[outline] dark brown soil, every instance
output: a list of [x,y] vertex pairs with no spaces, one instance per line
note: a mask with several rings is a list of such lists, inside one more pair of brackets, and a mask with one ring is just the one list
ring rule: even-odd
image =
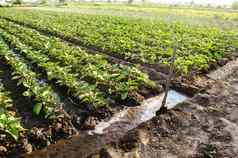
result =
[[[177,108],[159,116],[144,124],[139,128],[133,131],[123,139],[121,140],[119,144],[115,143],[99,152],[93,155],[96,156],[100,155],[105,157],[127,157],[138,155],[141,157],[155,158],[160,157],[168,157],[168,156],[181,158],[200,157],[204,158],[229,156],[231,157],[238,153],[231,151],[234,144],[233,140],[235,134],[226,129],[230,129],[236,126],[229,118],[235,118],[235,114],[237,102],[236,98],[238,81],[236,81],[238,74],[234,73],[225,81],[221,81],[217,82],[210,80],[205,77],[197,76],[193,79],[193,82],[184,79],[184,78],[173,80],[173,88],[191,95],[198,93],[191,101],[185,103]],[[7,89],[12,92],[12,97],[14,100],[14,104],[18,110],[17,113],[22,118],[24,127],[29,130],[22,134],[18,143],[9,138],[4,138],[0,139],[0,157],[19,157],[24,154],[34,150],[41,149],[63,138],[67,138],[77,133],[77,131],[74,127],[84,130],[93,129],[96,124],[100,121],[100,118],[110,118],[111,114],[116,112],[121,109],[116,108],[110,112],[102,108],[99,113],[95,114],[76,108],[72,99],[63,97],[65,95],[60,93],[63,105],[58,108],[64,116],[53,121],[48,121],[32,115],[32,108],[33,102],[27,98],[21,95],[25,87],[16,87],[16,81],[11,80],[11,71],[1,62],[1,69],[4,73],[0,77],[3,81]],[[234,112],[230,117],[230,112]],[[229,144],[224,146],[222,143]]]
[[106,149],[106,155],[104,150],[104,156],[116,158],[128,158],[132,157],[141,158],[226,158],[234,158],[238,157],[238,98],[238,68],[232,74],[222,81],[213,81],[211,88],[194,96],[192,99],[178,106],[174,109],[165,114],[161,114],[152,120],[144,124],[139,128],[133,131],[135,140],[132,135],[129,139],[126,136],[122,144],[114,145]]
[[[59,139],[68,137],[69,136],[75,134],[75,132],[72,128],[71,120],[65,115],[63,115],[63,118],[59,118],[53,121],[44,119],[40,117],[34,116],[32,112],[32,108],[34,104],[31,99],[22,95],[25,89],[22,85],[17,86],[17,81],[12,79],[11,71],[4,63],[0,61],[0,79],[3,84],[7,90],[11,92],[10,96],[13,100],[13,104],[17,117],[21,118],[23,128],[30,129],[22,133],[21,132],[20,140],[17,142],[3,133],[0,133],[0,157],[19,157],[19,154],[29,152],[44,147],[49,144],[54,142]],[[65,113],[64,110],[59,107],[59,111],[63,111],[60,113]]]

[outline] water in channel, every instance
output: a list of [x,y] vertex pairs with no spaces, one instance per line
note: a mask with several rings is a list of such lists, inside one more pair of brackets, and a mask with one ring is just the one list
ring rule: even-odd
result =
[[[127,132],[137,127],[141,124],[151,119],[156,115],[156,111],[160,110],[161,104],[165,93],[159,95],[148,99],[143,102],[141,106],[134,107],[130,107],[116,114],[107,122],[102,122],[97,125],[94,130],[82,132],[80,135],[74,136],[68,140],[63,140],[54,145],[51,145],[45,149],[38,151],[36,151],[29,155],[24,156],[27,158],[86,158],[92,154],[96,153],[109,144],[115,142],[119,141],[119,139],[126,135]],[[189,98],[185,95],[178,92],[174,90],[170,90],[168,94],[166,105],[167,108],[170,109],[174,107],[179,103],[183,102]]]

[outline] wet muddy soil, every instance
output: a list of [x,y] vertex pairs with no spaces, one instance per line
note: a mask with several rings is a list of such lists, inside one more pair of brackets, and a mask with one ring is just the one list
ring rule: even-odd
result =
[[95,157],[100,155],[102,156],[117,158],[234,158],[238,157],[238,76],[238,67],[232,69],[232,73],[221,80],[212,81],[211,88],[194,96],[193,98],[181,104],[167,113],[162,114],[143,124],[138,128],[132,131],[118,143],[109,146],[102,150],[101,153],[92,154],[91,157]]
[[[128,108],[117,113],[108,121],[103,121],[96,125],[93,130],[79,132],[79,135],[74,136],[68,140],[63,140],[54,145],[51,145],[47,148],[43,150],[34,152],[32,155],[27,155],[27,157],[39,158],[42,157],[55,158],[68,157],[70,154],[70,158],[87,157],[91,154],[101,150],[104,147],[112,143],[116,143],[127,134],[127,132],[138,127],[142,123],[147,121],[156,116],[156,112],[160,109],[164,96],[164,93],[151,98],[144,101],[141,106],[132,107],[128,107]],[[173,108],[177,104],[182,102],[188,98],[187,96],[183,94],[173,90],[169,90],[167,99],[166,106],[169,109]]]
[[[24,129],[27,129],[22,132],[18,141],[16,141],[4,133],[5,132],[0,131],[0,158],[10,157],[14,157],[19,158],[21,154],[32,152],[34,150],[39,149],[57,141],[62,138],[65,138],[76,133],[73,128],[72,130],[71,119],[66,115],[62,115],[62,117],[54,120],[47,120],[42,117],[34,116],[32,112],[32,108],[34,104],[31,98],[26,97],[21,94],[26,90],[22,85],[17,86],[17,80],[12,80],[12,70],[8,68],[4,62],[0,61],[0,80],[4,85],[5,88],[10,92],[10,96],[13,101],[13,109],[17,117],[21,118],[21,123]],[[65,113],[63,108],[59,106],[58,111],[63,111],[60,113],[64,114]]]
[[[67,158],[79,157],[78,148],[82,148],[82,157],[93,157],[97,156],[106,157],[180,157],[219,157],[219,150],[224,149],[221,146],[222,142],[214,143],[219,145],[215,147],[213,141],[217,139],[229,139],[221,137],[223,131],[229,131],[229,129],[236,129],[235,124],[229,124],[229,119],[225,117],[228,112],[223,108],[229,102],[222,100],[229,96],[233,102],[238,101],[233,95],[238,93],[238,81],[229,81],[238,78],[234,72],[232,76],[226,77],[222,77],[223,81],[215,81],[208,79],[205,75],[198,76],[194,76],[192,80],[188,81],[182,77],[173,81],[172,88],[186,94],[190,94],[190,97],[199,92],[199,94],[174,109],[165,114],[160,115],[136,129],[130,132],[120,140],[116,136],[113,142],[114,136],[109,139],[110,133],[104,137],[86,137],[78,142],[78,138],[73,141],[74,145],[67,149],[73,151],[71,157],[65,153]],[[74,127],[85,130],[91,130],[100,122],[99,118],[110,118],[112,113],[118,113],[118,111],[123,110],[122,107],[118,107],[109,112],[104,109],[100,110],[102,115],[106,114],[109,116],[100,116],[96,114],[93,116],[87,112],[77,110],[67,108],[69,104],[74,104],[74,101],[68,98],[61,102],[70,102],[65,106],[59,106],[58,110],[62,112],[62,117],[52,121],[47,121],[33,116],[31,111],[32,101],[26,98],[21,95],[24,90],[23,87],[16,87],[16,81],[11,81],[11,71],[7,67],[0,63],[1,68],[4,73],[0,78],[2,78],[7,89],[12,92],[12,97],[16,107],[18,116],[22,117],[23,125],[26,129],[30,129],[21,134],[18,144],[14,140],[6,139],[0,132],[0,157],[19,157],[25,153],[29,153],[35,150],[41,149],[63,138],[67,138],[78,133]],[[223,70],[227,70],[224,76],[234,71],[236,72],[237,67],[229,66]],[[216,131],[211,134],[211,131],[205,129],[206,125],[210,129],[216,128]],[[86,117],[73,117],[74,116],[80,116],[77,112],[86,114]],[[213,72],[212,76],[219,76],[222,72]],[[108,133],[113,132],[113,128],[109,128]],[[227,129],[220,132],[221,126]],[[236,61],[230,65],[238,65]],[[208,75],[211,79],[222,79],[212,77]],[[219,106],[220,113],[215,109]],[[125,125],[131,125],[125,121]],[[229,134],[234,137],[235,133]],[[229,111],[233,112],[236,111],[232,109]],[[229,125],[225,126],[224,121]],[[58,149],[58,145],[53,149]],[[235,107],[236,103],[231,105]],[[211,113],[210,109],[214,109]],[[220,118],[216,118],[218,114]],[[230,142],[230,146],[234,144]],[[30,106],[23,106],[26,104]],[[47,148],[50,150],[54,148]],[[233,152],[226,152],[230,154]],[[159,77],[159,81],[162,79]],[[66,142],[62,141],[62,144]],[[73,143],[68,141],[67,143]]]
[[[66,157],[71,158],[82,157],[93,158],[97,157],[108,158],[180,158],[218,158],[229,157],[233,158],[238,156],[238,105],[238,69],[236,64],[228,65],[229,68],[223,68],[213,72],[210,74],[216,74],[223,73],[222,81],[209,75],[210,79],[205,77],[196,79],[196,83],[201,83],[202,87],[206,88],[191,98],[179,104],[174,108],[165,113],[158,115],[152,119],[131,130],[127,134],[124,130],[127,125],[135,125],[133,121],[123,120],[119,123],[114,124],[113,123],[118,121],[119,116],[110,123],[116,127],[106,126],[102,126],[93,131],[100,135],[90,135],[83,133],[66,141],[62,141],[41,151],[34,152],[33,155],[27,155],[27,157],[34,158],[47,157],[51,158]],[[133,110],[132,115],[135,116],[135,111]],[[124,119],[123,115],[120,116]]]

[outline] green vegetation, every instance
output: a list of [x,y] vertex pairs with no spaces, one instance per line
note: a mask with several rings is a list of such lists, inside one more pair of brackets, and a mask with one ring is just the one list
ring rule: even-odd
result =
[[[58,104],[55,92],[48,83],[41,84],[41,75],[37,74],[46,74],[46,79],[59,86],[66,88],[69,96],[72,96],[78,100],[80,104],[85,105],[87,109],[92,109],[96,111],[97,108],[104,107],[108,107],[112,104],[128,104],[125,102],[131,102],[138,105],[141,102],[142,94],[139,90],[144,89],[151,90],[158,93],[162,91],[162,87],[149,80],[148,76],[133,66],[126,66],[119,64],[113,64],[108,62],[106,56],[97,54],[93,54],[76,46],[73,46],[58,38],[54,37],[49,37],[41,34],[35,30],[21,26],[7,20],[1,19],[0,24],[1,22],[2,51],[2,58],[12,67],[15,76],[12,78],[18,80],[18,84],[22,84],[28,90],[22,94],[25,96],[34,98],[35,104],[32,111],[37,115],[42,114],[49,118],[55,115],[54,107]],[[34,68],[37,67],[38,71]]]
[[12,79],[17,79],[18,81],[18,85],[22,84],[23,86],[27,88],[27,92],[26,90],[22,95],[30,97],[34,97],[36,102],[36,106],[39,103],[43,105],[43,109],[47,116],[51,115],[54,111],[54,107],[56,103],[56,99],[53,91],[51,87],[45,83],[40,85],[40,81],[37,74],[31,71],[31,70],[24,59],[20,59],[16,54],[9,50],[8,46],[4,43],[2,39],[1,38],[0,47],[0,53],[1,59],[4,59],[7,63],[13,70],[14,71],[13,75],[14,75]]
[[[224,58],[232,56],[238,49],[237,11],[226,12],[221,10],[159,7],[148,6],[144,7],[131,5],[124,8],[113,5],[106,5],[104,9],[99,5],[82,5],[75,8],[88,9],[109,10],[113,11],[114,15],[94,15],[48,11],[26,9],[8,8],[0,8],[0,57],[1,63],[9,67],[12,72],[12,80],[16,80],[15,86],[19,86],[23,88],[21,96],[28,99],[32,104],[32,117],[41,118],[59,124],[58,119],[62,122],[62,126],[82,126],[87,117],[92,116],[99,120],[108,118],[115,111],[126,106],[139,105],[145,99],[163,92],[164,79],[168,73],[168,67],[175,44],[177,48],[175,67],[177,78],[173,79],[180,83],[184,79],[193,81],[190,76],[209,70],[210,66]],[[4,89],[4,85],[0,84],[0,131],[8,134],[17,140],[20,131],[24,130],[20,124],[20,120],[10,112],[13,108],[9,93]],[[148,17],[152,15],[160,15],[157,19],[115,15],[122,11],[129,13],[144,14]],[[58,130],[58,126],[57,129],[52,128],[53,133]],[[67,9],[65,6],[59,9]],[[194,24],[190,23],[194,20]]]
[[[161,19],[168,17],[173,19],[174,20],[180,20],[182,21],[190,18],[192,23],[196,23],[197,18],[200,22],[205,21],[212,21],[213,18],[216,18],[216,20],[229,20],[229,21],[237,19],[238,15],[238,12],[230,11],[226,9],[212,8],[201,7],[195,6],[184,6],[178,5],[180,6],[154,5],[149,5],[151,4],[144,5],[140,5],[132,4],[134,5],[116,4],[99,4],[101,3],[95,4],[85,4],[83,3],[79,4],[73,3],[63,7],[66,8],[77,8],[83,10],[90,10],[93,12],[103,11],[106,13],[122,13],[120,12],[132,13],[137,14],[143,16],[144,13],[145,17],[147,15],[154,17]],[[234,1],[233,5],[236,3]]]
[[9,96],[9,92],[5,90],[1,82],[0,84],[0,132],[2,132],[2,131],[10,135],[10,136],[16,140],[17,140],[19,136],[19,132],[23,130],[24,130],[20,123],[20,121],[14,114],[14,112],[9,109],[13,107],[12,102],[12,101]]
[[[96,87],[105,89],[107,95],[115,96],[115,100],[118,96],[123,100],[129,96],[133,98],[136,91],[140,90],[138,88],[143,85],[149,88],[156,88],[153,82],[151,82],[145,74],[141,73],[136,69],[114,64],[114,65],[109,64],[102,56],[89,54],[81,49],[77,47],[70,46],[56,38],[52,37],[51,38],[41,35],[36,31],[22,27],[19,29],[20,26],[3,20],[0,23],[3,28],[21,39],[25,43],[29,45],[38,51],[45,54],[58,61],[66,66],[72,66],[71,68],[73,72],[76,72],[81,80],[85,80],[96,85]],[[159,85],[157,87],[159,92],[160,90]]]
[[171,54],[171,49],[174,44],[173,37],[176,36],[179,42],[178,49],[178,58],[176,59],[177,71],[187,74],[193,70],[203,70],[208,68],[209,63],[217,61],[230,53],[235,51],[237,39],[237,32],[234,30],[224,30],[215,27],[199,26],[191,26],[181,23],[174,23],[158,22],[117,17],[109,16],[95,16],[49,12],[31,11],[19,11],[11,12],[5,11],[1,16],[20,23],[24,25],[29,25],[38,30],[46,32],[50,34],[62,37],[65,39],[79,41],[80,45],[87,48],[95,48],[100,52],[108,54],[126,60],[143,64],[159,64],[166,65]]

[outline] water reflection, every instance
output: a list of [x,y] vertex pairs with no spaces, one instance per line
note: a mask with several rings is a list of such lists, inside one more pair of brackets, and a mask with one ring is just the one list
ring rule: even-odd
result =
[[[113,142],[117,142],[121,138],[129,131],[137,127],[142,123],[147,121],[151,119],[156,115],[156,111],[160,109],[161,105],[164,96],[164,92],[162,94],[144,101],[141,106],[135,107],[131,107],[119,113],[114,116],[107,122],[102,122],[97,125],[94,130],[85,132],[84,131],[81,135],[72,137],[71,140],[61,141],[54,145],[51,145],[47,148],[45,150],[37,151],[30,155],[25,156],[28,158],[80,158],[87,157],[92,154],[97,152],[108,144]],[[188,97],[174,90],[169,90],[166,106],[170,109],[177,105],[179,103],[185,101]]]

